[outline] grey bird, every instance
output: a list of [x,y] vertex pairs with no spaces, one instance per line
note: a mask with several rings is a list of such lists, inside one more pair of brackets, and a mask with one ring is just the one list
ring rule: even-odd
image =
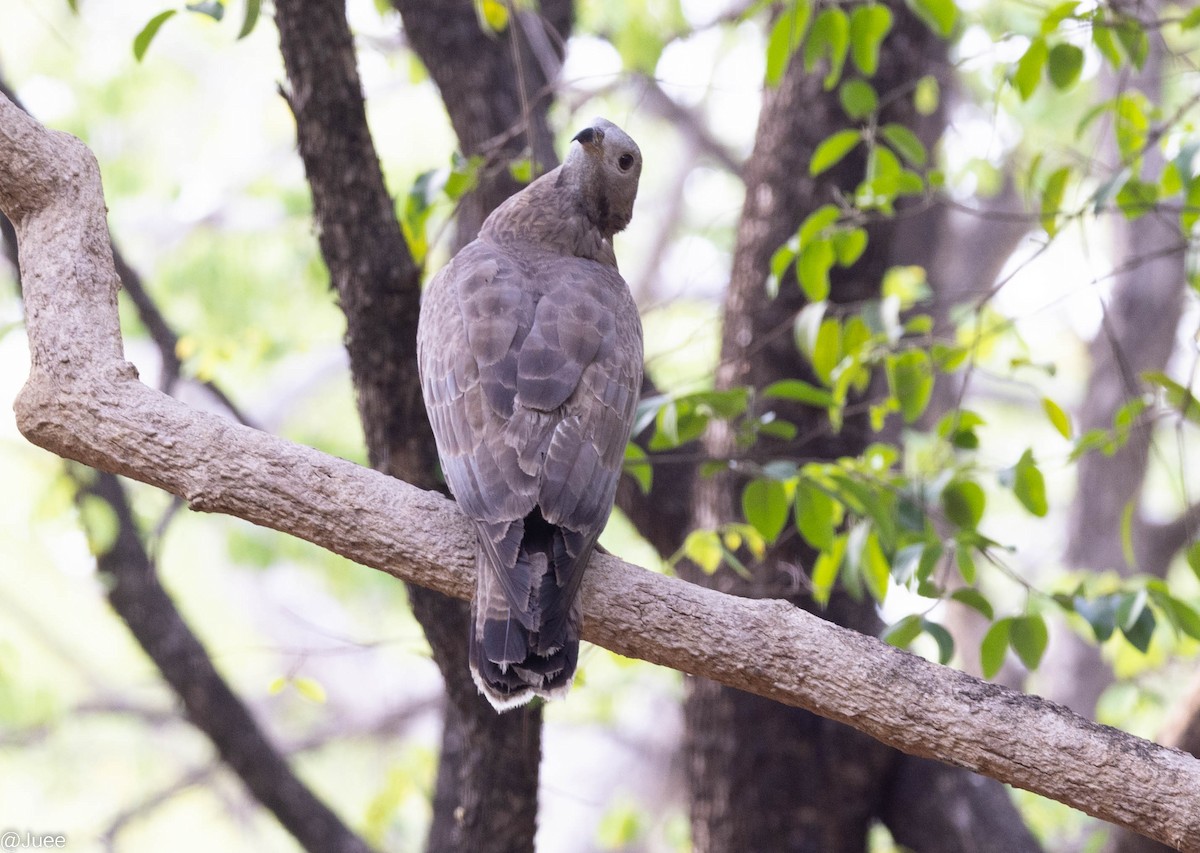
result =
[[446,482],[462,511],[473,521],[477,537],[477,582],[471,627],[469,662],[476,685],[498,711],[521,705],[536,695],[551,699],[569,690],[578,658],[580,627],[579,589],[583,573],[611,510],[636,407],[643,366],[642,330],[637,308],[617,266],[611,238],[631,220],[642,164],[639,146],[617,126],[599,117],[575,136],[565,162],[501,204],[485,221],[478,237],[460,251],[431,281],[422,303],[418,335],[418,355],[423,394]]

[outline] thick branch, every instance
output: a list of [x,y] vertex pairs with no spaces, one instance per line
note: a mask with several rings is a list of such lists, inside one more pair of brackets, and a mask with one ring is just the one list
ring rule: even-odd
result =
[[[227,513],[304,538],[368,566],[464,599],[473,592],[473,533],[447,499],[326,454],[196,411],[143,385],[123,358],[116,308],[116,288],[97,164],[84,145],[65,134],[47,131],[0,96],[0,209],[12,219],[21,243],[32,373],[16,404],[18,426],[31,441],[63,456],[151,483],[186,499],[195,510]],[[1052,798],[1187,851],[1200,851],[1200,760],[1090,721],[1044,700],[985,683],[822,620],[781,601],[737,598],[652,573],[605,555],[596,555],[584,582],[584,637],[617,652],[699,675],[846,723],[900,750],[974,770]]]

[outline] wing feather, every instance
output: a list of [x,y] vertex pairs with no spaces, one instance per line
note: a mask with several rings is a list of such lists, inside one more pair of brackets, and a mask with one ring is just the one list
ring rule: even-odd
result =
[[583,571],[611,510],[641,381],[642,354],[640,322],[627,286],[614,267],[581,258],[518,259],[485,242],[476,240],[434,278],[423,301],[418,346],[423,390],[446,481],[465,513],[476,521],[479,575],[472,654],[476,675],[516,699],[524,682],[545,693],[569,678],[577,654],[579,610],[577,594]]

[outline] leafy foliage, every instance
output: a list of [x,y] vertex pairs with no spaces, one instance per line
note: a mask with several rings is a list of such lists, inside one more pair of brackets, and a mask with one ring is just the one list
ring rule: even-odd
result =
[[[953,340],[936,334],[924,269],[892,268],[882,279],[879,297],[850,307],[832,303],[839,275],[854,268],[868,247],[870,222],[895,216],[903,204],[937,198],[946,187],[938,156],[913,128],[880,115],[891,100],[907,96],[920,116],[936,111],[940,95],[937,79],[925,78],[909,91],[883,92],[877,79],[879,49],[894,29],[891,9],[870,2],[828,7],[801,1],[787,3],[770,27],[766,51],[766,83],[776,86],[791,61],[802,61],[837,98],[848,124],[833,130],[814,147],[808,167],[811,179],[849,181],[851,191],[811,212],[770,260],[769,294],[797,286],[808,304],[794,317],[794,340],[812,374],[779,381],[763,389],[740,388],[661,401],[651,449],[673,448],[697,440],[714,418],[730,422],[740,451],[761,458],[760,443],[797,432],[784,418],[797,406],[822,412],[830,432],[842,429],[850,410],[866,410],[877,440],[860,457],[811,462],[782,454],[763,463],[730,462],[743,477],[742,515],[767,548],[794,532],[813,550],[807,579],[816,601],[826,602],[836,587],[883,604],[893,588],[970,608],[991,623],[980,650],[984,674],[993,676],[1011,653],[1027,668],[1036,669],[1046,652],[1050,612],[1085,621],[1098,643],[1120,634],[1134,648],[1146,653],[1160,624],[1194,639],[1196,609],[1162,581],[1133,578],[1112,589],[1082,583],[1069,594],[1041,592],[1006,566],[1007,548],[987,534],[998,512],[994,495],[1003,491],[1033,520],[1054,514],[1056,497],[1047,485],[1046,457],[1030,443],[1008,458],[1017,460],[988,475],[980,435],[987,422],[976,412],[955,408],[932,424],[929,409],[937,382],[973,373],[1010,329],[977,305]],[[1121,165],[1101,181],[1075,161],[1037,154],[1026,173],[1033,198],[1031,218],[1051,241],[1084,218],[1116,211],[1131,219],[1162,209],[1166,199],[1179,199],[1178,223],[1187,237],[1200,220],[1197,151],[1184,110],[1170,117],[1140,91],[1128,90],[1091,108],[1075,129],[1081,144],[1103,123],[1112,126]],[[1038,10],[1027,43],[1002,74],[1019,102],[1034,105],[1071,95],[1084,85],[1089,53],[1115,69],[1140,69],[1148,57],[1145,26],[1116,8],[1065,2]],[[1141,377],[1144,393],[1132,395],[1116,412],[1111,428],[1079,432],[1066,407],[1045,393],[1036,398],[1047,425],[1069,446],[1069,465],[1091,452],[1113,455],[1151,418],[1150,393],[1178,421],[1200,424],[1200,402],[1187,383],[1157,371]],[[934,617],[904,615],[883,634],[893,644],[907,648],[923,635],[930,638],[942,663],[954,657],[953,639]],[[742,573],[746,567],[719,535],[696,533],[682,552],[712,573],[724,562]],[[948,38],[962,22],[953,2],[914,2],[909,7],[936,32]],[[1006,611],[994,603],[996,576],[1013,582],[1027,601],[1023,611]],[[1151,173],[1153,146],[1177,152]],[[1200,575],[1200,546],[1191,546],[1188,563]],[[1200,27],[1200,14],[1178,22],[1183,32]],[[1136,557],[1126,533],[1127,560]],[[1033,364],[1018,357],[1012,369]]]

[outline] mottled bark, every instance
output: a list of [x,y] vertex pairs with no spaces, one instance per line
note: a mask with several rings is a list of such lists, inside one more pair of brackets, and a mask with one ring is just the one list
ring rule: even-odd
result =
[[[346,343],[371,466],[425,488],[439,488],[436,451],[421,401],[415,346],[421,276],[399,228],[368,129],[351,34],[345,18],[344,0],[277,0],[276,18],[291,91],[286,94],[296,118],[299,147],[312,192],[321,250],[347,320]],[[538,764],[540,757],[540,709],[528,708],[501,718],[477,695],[465,662],[469,607],[428,589],[409,586],[409,597],[448,688],[442,747],[428,848],[432,851],[475,850],[481,853],[532,850],[536,825]]]
[[[863,852],[872,820],[896,817],[900,812],[889,807],[887,780],[909,774],[902,756],[832,722],[709,683],[691,683],[686,708],[694,842],[699,853],[753,849]],[[822,91],[821,76],[806,74],[800,62],[791,64],[778,87],[766,90],[754,150],[745,168],[746,194],[725,307],[719,387],[762,386],[786,377],[812,378],[808,364],[796,349],[787,319],[804,307],[803,294],[787,280],[774,300],[765,291],[772,256],[811,211],[856,187],[865,166],[860,151],[818,178],[808,177],[808,163],[818,143],[846,122],[834,94]],[[782,541],[747,580],[724,568],[711,578],[692,571],[689,578],[739,595],[786,597],[798,607],[817,610],[793,577],[812,565],[815,556],[797,536]],[[871,438],[864,416],[850,417],[836,436],[823,423],[823,413],[799,406],[781,413],[798,426],[804,445],[760,440],[753,452],[764,460],[778,456],[832,459],[860,452]],[[901,91],[932,68],[945,45],[898,5],[897,26],[884,45],[877,85]],[[835,277],[830,298],[833,305],[858,303],[876,295],[883,272],[896,259],[897,223],[893,220],[873,223],[867,252],[853,268]],[[738,518],[742,478],[726,474],[698,481],[694,524],[711,528]],[[958,801],[970,807],[959,836],[922,836],[922,852],[961,850],[963,838],[980,840],[996,828],[975,814],[983,799]],[[837,595],[824,618],[871,635],[880,629],[873,605]],[[996,791],[986,801],[1004,809],[1009,830],[1003,840],[1007,850],[1037,850],[1008,799]],[[896,98],[883,120],[918,126],[919,119],[907,98]],[[719,426],[710,431],[706,449],[718,458],[733,451],[732,437]],[[921,819],[936,825],[941,802],[927,798],[906,803],[921,806]]]

